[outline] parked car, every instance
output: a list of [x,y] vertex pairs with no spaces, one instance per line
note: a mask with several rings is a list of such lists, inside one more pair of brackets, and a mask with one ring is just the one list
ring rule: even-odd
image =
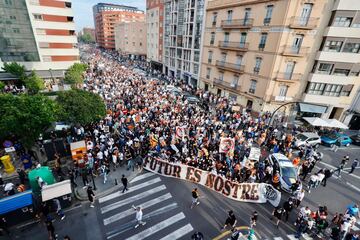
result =
[[352,140],[348,135],[344,134],[336,133],[332,133],[334,134],[330,134],[322,136],[321,139],[322,144],[328,146],[333,147],[335,144],[339,146],[349,146],[352,142]]
[[298,174],[298,170],[296,169],[292,163],[285,155],[278,153],[273,153],[275,154],[271,154],[268,158],[271,164],[273,165],[274,171],[279,171],[281,188],[287,192],[291,192],[291,188],[292,184],[296,182],[299,178]]
[[176,92],[181,93],[182,91],[182,90],[178,88],[173,85],[168,85],[165,87],[165,91],[170,92]]
[[200,103],[200,100],[195,96],[189,95],[184,98],[188,101],[189,104],[196,104]]
[[358,135],[354,135],[350,137],[352,141],[352,144],[360,146],[360,134],[356,134]]
[[295,147],[297,147],[298,148],[307,144],[318,147],[321,143],[321,139],[318,135],[317,133],[309,132],[304,132],[296,135],[295,140]]

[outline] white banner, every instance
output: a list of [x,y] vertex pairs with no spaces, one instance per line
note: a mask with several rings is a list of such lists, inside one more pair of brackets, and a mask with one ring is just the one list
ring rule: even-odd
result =
[[41,191],[42,199],[43,202],[62,196],[72,193],[70,180],[65,180],[51,185],[47,185],[43,187]]
[[272,186],[273,185],[262,183],[239,183],[231,181],[219,175],[216,175],[204,170],[181,164],[174,164],[155,158],[146,158],[144,164],[144,168],[149,171],[168,177],[171,177],[190,181],[207,187],[227,197],[237,201],[260,203],[264,203],[268,201],[274,206],[278,206],[281,199],[281,193]]

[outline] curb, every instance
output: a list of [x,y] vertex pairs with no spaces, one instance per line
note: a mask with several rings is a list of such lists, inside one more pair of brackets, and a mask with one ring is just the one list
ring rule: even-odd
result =
[[[107,195],[120,189],[121,187],[118,185],[116,185],[108,189],[103,191],[96,194],[96,198],[99,198]],[[77,187],[74,191],[75,198],[80,201],[88,201],[88,197],[86,195],[85,197],[80,195],[79,193]],[[143,170],[134,175],[129,178],[128,177],[128,182],[131,183],[131,180],[143,172]]]

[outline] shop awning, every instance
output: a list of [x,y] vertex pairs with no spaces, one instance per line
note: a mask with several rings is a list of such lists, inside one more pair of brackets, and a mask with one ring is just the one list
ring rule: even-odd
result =
[[346,129],[348,129],[348,126],[344,124],[336,119],[327,119],[325,120],[331,127],[335,128]]
[[309,123],[309,124],[313,126],[326,127],[331,127],[326,121],[316,117],[303,117],[303,119]]
[[315,113],[319,113],[321,114],[326,112],[328,107],[324,106],[317,105],[313,104],[305,103],[299,103],[300,111],[303,112]]

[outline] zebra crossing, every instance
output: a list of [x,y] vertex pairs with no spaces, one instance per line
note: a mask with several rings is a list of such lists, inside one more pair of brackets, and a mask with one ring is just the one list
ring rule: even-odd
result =
[[[185,214],[179,209],[178,205],[157,174],[148,172],[136,177],[129,183],[129,190],[124,193],[118,191],[98,199],[100,207],[99,210],[106,235],[106,239],[111,240],[122,239],[130,240],[153,239],[167,240],[186,239],[190,239],[191,235],[194,230],[192,226],[187,220]],[[135,229],[136,222],[135,217],[135,212],[132,206],[141,206],[143,213],[143,220],[146,224]]]

